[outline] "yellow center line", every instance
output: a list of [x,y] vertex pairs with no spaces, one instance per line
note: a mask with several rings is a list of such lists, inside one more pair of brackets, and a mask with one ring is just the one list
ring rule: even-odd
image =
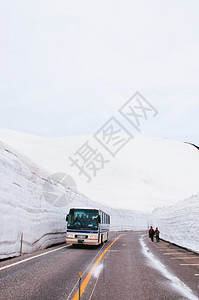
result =
[[[105,254],[112,245],[119,239],[120,235],[104,250],[104,251],[96,261],[90,271],[87,275],[82,284],[81,285],[81,291],[80,295],[82,295],[86,287],[92,276],[92,273],[93,275],[95,269]],[[78,290],[73,298],[73,300],[79,300],[79,288]]]

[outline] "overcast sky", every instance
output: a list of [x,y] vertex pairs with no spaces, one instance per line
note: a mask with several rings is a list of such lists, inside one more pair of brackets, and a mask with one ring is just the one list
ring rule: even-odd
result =
[[199,144],[199,0],[145,1],[123,0],[80,1],[58,0],[54,1],[46,0],[32,1],[20,0],[16,1],[0,0],[0,128],[6,128],[38,135],[52,137],[93,133],[99,129],[112,115],[117,116],[117,110],[138,90],[158,111],[158,115],[154,118],[147,120],[142,128],[141,135],[154,136],[187,141]]

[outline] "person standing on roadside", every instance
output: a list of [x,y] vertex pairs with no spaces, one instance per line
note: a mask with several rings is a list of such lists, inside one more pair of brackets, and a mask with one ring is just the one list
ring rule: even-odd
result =
[[152,225],[149,231],[149,238],[150,236],[152,243],[154,239],[154,235],[155,233],[153,228]]
[[159,242],[159,238],[160,230],[159,232],[158,227],[156,227],[156,229],[154,233],[155,233],[156,241]]
[[[148,228],[149,238],[151,238],[150,235],[150,228],[149,230]],[[149,226],[147,227],[149,228]]]

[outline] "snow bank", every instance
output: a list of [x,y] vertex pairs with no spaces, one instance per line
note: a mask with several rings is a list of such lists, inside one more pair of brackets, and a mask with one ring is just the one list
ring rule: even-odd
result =
[[162,238],[170,242],[186,248],[190,249],[199,253],[199,194],[197,195],[179,202],[175,205],[170,207],[164,208],[156,209],[152,215],[151,223],[154,227],[158,226],[160,230]]
[[23,233],[24,240],[23,243],[23,252],[26,253],[34,251],[38,249],[44,248],[54,243],[64,242],[64,237],[63,233],[65,229],[65,212],[57,207],[56,209],[45,202],[42,196],[42,187],[48,175],[40,169],[26,158],[20,155],[13,149],[1,143],[0,144],[0,258],[18,255],[20,254],[21,234]]
[[[118,230],[129,229],[140,230],[146,228],[146,215],[141,213],[135,213],[131,211],[119,210],[105,206],[88,199],[86,196],[74,190],[67,191],[60,183],[49,180],[49,174],[45,172],[26,157],[16,152],[16,150],[0,142],[0,259],[19,255],[21,246],[21,237],[23,232],[22,253],[29,253],[37,250],[42,249],[54,244],[64,242],[65,240],[66,223],[65,218],[71,206],[98,207],[110,213],[112,222],[112,230]],[[59,200],[63,194],[68,196],[62,202],[60,207],[52,204],[44,198],[44,187],[47,181],[49,190],[54,192]]]

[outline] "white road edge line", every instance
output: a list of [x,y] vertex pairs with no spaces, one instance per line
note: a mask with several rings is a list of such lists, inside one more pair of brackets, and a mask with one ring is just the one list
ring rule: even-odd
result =
[[[158,250],[166,253],[176,253],[176,250],[168,249],[160,249]],[[165,251],[169,250],[167,251],[174,251],[172,252],[165,252]]]
[[181,264],[179,265],[186,266],[199,266],[199,264]]
[[6,269],[10,267],[15,266],[22,263],[29,261],[38,257],[43,256],[48,254],[59,250],[70,246],[72,244],[68,244],[70,245],[67,245],[51,250],[47,252],[36,255],[32,257],[30,257],[21,261],[19,261],[15,263],[8,265],[5,266],[0,268],[0,271]]
[[162,250],[176,251],[178,250],[176,249],[172,248],[174,249],[166,247],[161,247],[160,245],[159,249]]
[[188,255],[184,253],[179,253],[175,252],[177,253],[163,253],[163,255],[176,255],[174,254],[179,255]]
[[199,257],[192,257],[188,256],[190,257],[174,257],[169,259],[199,259]]
[[199,276],[199,274],[194,274],[195,276]]
[[191,300],[198,300],[198,297],[195,296],[190,288],[176,276],[169,272],[165,265],[158,260],[149,249],[146,245],[144,241],[144,237],[143,235],[140,239],[140,241],[142,248],[143,253],[148,259],[150,263],[150,267],[151,267],[159,271],[162,275],[170,280],[171,284],[176,290],[178,293],[186,297]]

